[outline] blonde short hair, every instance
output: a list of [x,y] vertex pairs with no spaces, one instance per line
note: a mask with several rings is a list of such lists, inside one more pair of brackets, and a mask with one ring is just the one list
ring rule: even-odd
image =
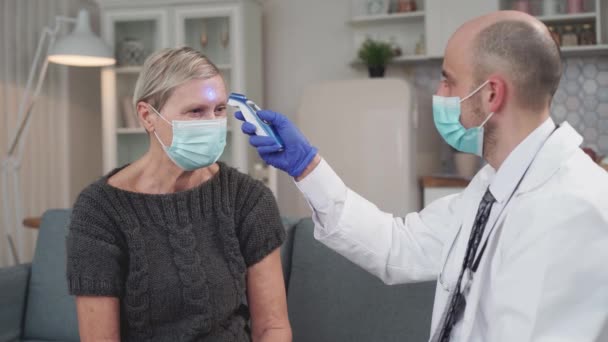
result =
[[160,111],[176,87],[189,81],[195,79],[208,79],[220,74],[218,69],[205,55],[200,52],[188,47],[182,47],[180,48],[170,48],[159,50],[148,57],[145,62],[137,80],[134,92],[133,100],[133,104],[136,109],[138,102],[143,101],[148,103]]

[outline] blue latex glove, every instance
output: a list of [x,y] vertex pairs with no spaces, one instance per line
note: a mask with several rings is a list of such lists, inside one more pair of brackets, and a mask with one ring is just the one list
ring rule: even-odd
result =
[[[284,149],[280,151],[280,146],[276,144],[273,138],[254,135],[256,129],[253,124],[246,122],[242,123],[242,130],[245,134],[250,135],[250,144],[256,148],[260,156],[266,163],[286,172],[292,177],[296,177],[300,176],[316,155],[318,150],[310,144],[304,136],[294,124],[286,117],[282,114],[266,110],[258,111],[259,117],[274,127],[277,133],[283,141],[284,145]],[[238,120],[244,121],[243,114],[239,111],[234,114]]]

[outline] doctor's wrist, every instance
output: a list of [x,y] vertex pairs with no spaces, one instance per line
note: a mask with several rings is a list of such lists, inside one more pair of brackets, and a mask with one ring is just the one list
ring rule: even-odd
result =
[[309,174],[314,170],[321,161],[321,156],[317,153],[311,161],[299,176],[294,177],[295,181],[298,182],[302,180]]

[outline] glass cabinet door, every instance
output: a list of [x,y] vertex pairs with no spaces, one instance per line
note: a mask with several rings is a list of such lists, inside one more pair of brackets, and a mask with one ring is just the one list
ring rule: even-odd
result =
[[210,58],[215,64],[227,66],[231,64],[230,51],[230,16],[219,16],[217,17],[195,17],[185,18],[183,24],[185,44],[202,52]]
[[[226,84],[227,92],[231,91],[235,74],[233,54],[235,37],[233,33],[235,23],[234,8],[226,6],[207,6],[189,7],[177,8],[175,12],[176,36],[175,40],[177,46],[188,46],[205,54],[220,70]],[[233,117],[234,110],[229,106],[228,111],[228,130],[227,143],[223,154],[220,160],[232,166],[236,166],[234,155],[235,138],[239,138],[234,133],[235,121]]]
[[177,9],[175,13],[176,27],[176,42],[177,46],[185,45],[200,51],[204,54],[219,68],[225,79],[228,89],[230,89],[233,64],[234,26],[234,16],[233,9],[229,7],[210,7],[203,8],[199,7],[193,8],[186,7]]
[[149,138],[139,121],[133,103],[133,95],[136,81],[146,58],[152,53],[162,48],[170,46],[167,33],[168,27],[168,11],[161,9],[136,10],[132,9],[118,9],[106,12],[104,16],[103,35],[107,43],[113,48],[117,62],[116,66],[110,67],[111,75],[107,76],[110,86],[103,88],[114,95],[109,97],[114,99],[108,112],[113,114],[104,117],[105,125],[111,126],[110,130],[114,135],[112,140],[116,143],[112,153],[116,162],[115,166],[120,166],[138,159],[148,150]]
[[103,32],[104,38],[109,45],[114,49],[117,62],[116,67],[136,66],[140,66],[148,55],[159,49],[170,46],[168,31],[168,12],[162,9],[140,10],[122,10],[116,10],[107,12],[104,18]]

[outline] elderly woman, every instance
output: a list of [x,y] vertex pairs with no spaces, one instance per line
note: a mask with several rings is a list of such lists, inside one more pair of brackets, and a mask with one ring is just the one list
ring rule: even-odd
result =
[[226,144],[227,94],[223,79],[216,66],[203,55],[190,48],[160,50],[148,58],[136,84],[134,98],[138,116],[150,137],[150,149],[137,161],[112,171],[89,186],[81,193],[74,206],[67,243],[67,275],[70,293],[76,296],[80,334],[83,341],[291,341],[291,332],[287,316],[286,301],[279,250],[285,236],[274,196],[263,184],[218,161]]

